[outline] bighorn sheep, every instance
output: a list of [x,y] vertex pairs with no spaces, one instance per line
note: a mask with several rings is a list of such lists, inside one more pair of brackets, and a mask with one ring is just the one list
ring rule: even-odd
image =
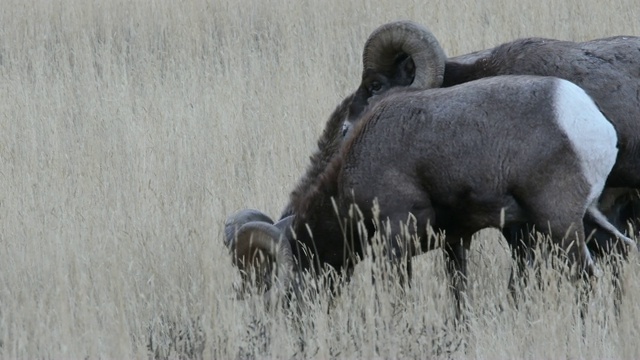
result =
[[[619,138],[619,156],[606,184],[605,195],[610,200],[604,201],[601,208],[620,229],[625,229],[628,221],[636,226],[640,202],[635,189],[640,188],[640,37],[621,36],[589,41],[580,43],[537,38],[522,39],[503,44],[498,47],[448,59],[443,69],[424,59],[434,58],[424,54],[431,52],[440,58],[443,51],[429,30],[418,24],[408,21],[400,21],[383,25],[373,32],[366,44],[363,53],[363,69],[362,81],[353,98],[346,128],[358,119],[361,113],[372,99],[397,86],[410,86],[416,88],[430,88],[441,86],[438,82],[424,82],[424,72],[430,73],[433,80],[442,79],[442,87],[448,87],[478,79],[501,75],[535,75],[559,77],[575,83],[584,89],[596,102],[604,114],[616,127]],[[526,226],[504,228],[503,232],[514,252],[514,258],[526,259],[529,246]],[[595,240],[589,243],[590,250],[596,253],[609,252],[615,245],[616,234],[596,226],[587,218],[584,225],[590,230],[596,229]],[[398,33],[395,37],[379,35],[387,33]],[[410,48],[401,46],[406,42],[414,45]],[[430,41],[419,41],[425,37]],[[619,244],[629,244],[626,240]]]
[[[226,222],[228,243],[239,264],[252,264],[258,249],[281,261],[286,267],[277,273],[283,274],[327,264],[337,269],[348,270],[353,266],[353,254],[363,255],[363,244],[358,240],[345,239],[342,220],[354,202],[362,212],[369,236],[375,232],[372,209],[376,198],[379,204],[381,221],[387,220],[391,231],[389,253],[394,260],[412,252],[411,245],[400,241],[400,223],[415,215],[417,234],[424,249],[432,248],[426,232],[428,222],[436,230],[444,230],[446,235],[444,248],[450,259],[448,268],[451,275],[461,272],[463,277],[454,276],[456,295],[463,289],[466,272],[465,250],[469,247],[472,234],[483,228],[503,225],[534,224],[541,231],[548,230],[553,240],[565,249],[571,261],[576,261],[589,272],[593,272],[593,263],[584,241],[583,219],[587,213],[603,227],[610,226],[595,205],[617,156],[617,137],[613,126],[601,113],[591,98],[579,87],[565,80],[550,77],[504,76],[484,79],[445,89],[414,90],[397,89],[380,98],[363,113],[362,119],[313,185],[292,204],[292,215],[274,226],[258,212],[242,212]],[[286,287],[291,278],[285,275],[281,285]],[[293,259],[282,260],[289,252]]]
[[[276,223],[267,215],[257,210],[251,209],[241,210],[229,216],[225,222],[225,234],[224,243],[227,248],[237,251],[235,243],[238,235],[241,240],[244,236],[242,232],[236,233],[242,226],[248,223],[274,225],[283,234],[292,224],[296,206],[313,190],[318,179],[326,170],[333,158],[338,155],[343,142],[342,128],[344,122],[347,117],[353,94],[344,99],[334,110],[327,121],[324,129],[317,143],[318,149],[312,155],[306,171],[290,194],[290,200],[282,212],[280,220]],[[273,243],[270,238],[261,238],[256,240],[255,247],[262,247],[261,251],[274,258],[281,257],[281,253],[291,251],[287,242],[283,242],[280,254],[274,252]],[[264,278],[258,278],[258,285],[270,286],[270,272],[271,268],[268,267],[257,273]],[[246,263],[237,260],[246,258],[247,256],[234,257],[234,262],[241,270],[246,270],[246,266],[256,266],[256,262]],[[246,280],[247,271],[243,271],[243,287]],[[271,299],[271,290],[265,295],[265,299]],[[286,284],[292,280],[288,278],[280,280]],[[253,250],[255,252],[248,257],[253,259],[258,253]]]

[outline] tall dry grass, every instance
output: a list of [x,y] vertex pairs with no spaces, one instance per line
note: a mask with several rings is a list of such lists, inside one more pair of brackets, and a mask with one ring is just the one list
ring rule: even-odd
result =
[[[267,310],[255,299],[238,301],[231,290],[238,276],[221,244],[221,223],[230,212],[251,206],[276,216],[286,201],[287,194],[303,170],[325,120],[335,105],[359,83],[361,45],[377,25],[400,18],[411,18],[431,27],[450,55],[485,48],[519,36],[545,36],[566,39],[585,39],[618,34],[640,34],[638,1],[468,1],[450,2],[386,1],[157,1],[3,0],[0,13],[0,358],[145,358],[151,356],[222,358],[423,358],[450,352],[456,357],[521,358],[638,358],[638,312],[633,301],[640,292],[636,257],[622,278],[627,288],[619,321],[612,317],[611,288],[606,276],[596,287],[585,322],[579,320],[574,287],[566,280],[543,291],[524,288],[525,304],[517,311],[506,300],[509,255],[498,234],[489,232],[475,243],[472,259],[470,330],[458,333],[446,322],[452,312],[439,253],[428,254],[416,263],[416,282],[405,296],[392,286],[371,285],[369,273],[377,267],[366,260],[338,298],[332,300],[324,293],[306,300],[302,317],[295,309]],[[559,277],[549,270],[548,279]]]

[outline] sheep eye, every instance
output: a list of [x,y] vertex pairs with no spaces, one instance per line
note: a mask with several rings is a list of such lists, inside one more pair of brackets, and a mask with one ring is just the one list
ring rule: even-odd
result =
[[369,88],[370,92],[370,93],[374,93],[380,91],[382,87],[382,85],[380,82],[376,81],[375,81],[373,82],[372,82]]

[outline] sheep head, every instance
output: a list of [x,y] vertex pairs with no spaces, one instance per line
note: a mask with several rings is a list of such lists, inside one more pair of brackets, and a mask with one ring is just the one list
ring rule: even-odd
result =
[[[230,216],[225,223],[225,236],[224,243],[231,253],[233,262],[243,273],[243,286],[247,281],[249,272],[256,270],[256,280],[259,286],[264,286],[269,289],[264,295],[265,301],[270,301],[272,292],[288,289],[291,284],[291,279],[294,263],[290,242],[287,235],[295,216],[288,216],[274,224],[270,217],[260,211],[251,209],[244,209]],[[271,280],[271,273],[275,266],[276,278],[273,284]]]
[[351,122],[358,118],[367,106],[370,98],[384,93],[393,87],[406,86],[423,89],[440,87],[443,81],[446,57],[444,51],[431,31],[422,25],[411,21],[397,21],[382,25],[372,32],[365,44],[363,52],[363,69],[362,80],[350,107],[349,121]]

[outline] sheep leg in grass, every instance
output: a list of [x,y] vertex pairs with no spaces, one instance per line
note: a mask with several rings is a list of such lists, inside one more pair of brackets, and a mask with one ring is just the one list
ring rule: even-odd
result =
[[511,251],[512,258],[515,263],[515,268],[512,268],[509,280],[509,290],[513,298],[515,299],[517,279],[521,279],[523,285],[527,286],[529,282],[527,268],[533,265],[535,261],[535,253],[533,250],[531,235],[532,229],[526,224],[518,225],[505,226],[501,232],[507,241]]
[[409,286],[412,278],[412,266],[411,259],[413,254],[411,240],[411,234],[403,221],[396,217],[391,217],[385,226],[387,227],[385,237],[385,249],[387,258],[391,266],[395,271],[399,283],[403,286]]
[[[587,219],[596,224],[596,226],[602,229],[611,236],[611,240],[604,241],[605,249],[608,253],[615,247],[620,254],[625,258],[626,258],[630,249],[638,249],[638,245],[633,239],[629,238],[618,231],[616,227],[611,224],[595,205],[588,207],[586,219]],[[614,298],[614,305],[616,313],[619,315],[620,308],[620,304],[622,300],[623,291],[622,284],[620,280],[620,275],[622,271],[621,263],[614,261],[610,265],[613,276]],[[592,239],[595,243],[595,247],[601,246],[598,238]]]
[[528,199],[529,207],[532,211],[532,216],[536,229],[541,232],[549,235],[554,243],[560,246],[564,251],[567,257],[569,267],[575,264],[578,266],[578,274],[582,274],[585,270],[587,275],[592,276],[597,273],[593,260],[586,246],[583,222],[584,214],[573,209],[580,209],[580,194],[575,194],[575,202],[571,201],[567,193],[565,195],[568,201],[563,206],[559,206],[555,200],[556,198],[551,190],[539,196]]
[[447,236],[447,240],[444,246],[444,250],[446,269],[454,299],[457,319],[462,320],[465,307],[465,297],[467,278],[468,274],[467,269],[467,254],[470,248],[471,239],[468,237],[460,239],[459,237],[451,237]]
[[613,237],[621,241],[626,245],[631,248],[639,249],[637,243],[632,239],[628,237],[623,234],[614,226],[609,222],[603,214],[599,211],[595,205],[591,205],[587,210],[587,217],[595,223],[601,228],[607,232]]
[[[412,273],[411,256],[407,239],[402,235],[392,235],[388,240],[388,245],[387,250],[390,261],[398,276],[398,282],[403,286],[409,286],[412,278]],[[405,270],[403,273],[403,262],[405,265]]]
[[[514,225],[505,227],[502,231],[503,235],[507,240],[511,249],[512,257],[516,264],[516,268],[512,270],[509,281],[509,288],[512,295],[515,295],[516,276],[522,279],[524,284],[528,284],[527,266],[532,266],[535,260],[532,241],[529,236],[532,230],[526,223],[521,225]],[[616,227],[612,225],[594,204],[587,209],[584,226],[589,225],[603,231],[613,238],[618,240],[621,244],[619,252],[625,257],[629,248],[634,249],[638,249],[638,244],[632,239],[621,233]],[[585,232],[585,237],[590,235]],[[611,251],[611,249],[606,249],[606,251]]]

